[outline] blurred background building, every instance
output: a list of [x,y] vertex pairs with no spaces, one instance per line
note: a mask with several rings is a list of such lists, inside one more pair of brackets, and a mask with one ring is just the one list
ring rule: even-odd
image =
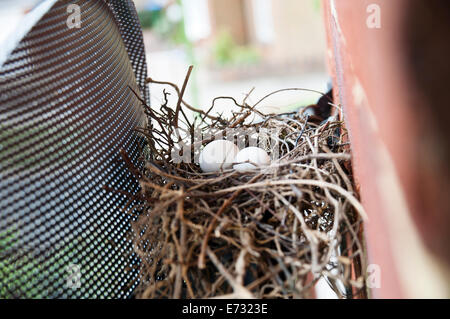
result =
[[[148,54],[149,74],[154,79],[172,81],[180,85],[184,79],[188,65],[192,64],[196,67],[189,83],[187,99],[201,108],[208,109],[213,97],[226,95],[240,99],[254,87],[255,88],[249,100],[254,101],[272,91],[283,88],[298,87],[327,91],[327,78],[325,64],[325,38],[321,16],[319,0],[287,0],[281,1],[265,0],[135,0],[144,32],[144,38]],[[313,93],[296,92],[273,96],[261,108],[266,111],[290,110],[316,101],[319,96]],[[161,101],[161,87],[152,87],[152,103],[158,105]],[[230,110],[231,105],[218,105],[218,112]]]
[[[150,76],[156,80],[169,81],[182,85],[189,64],[194,66],[194,72],[190,79],[185,99],[200,108],[208,109],[214,97],[226,95],[241,99],[254,87],[248,102],[256,101],[261,97],[274,90],[291,87],[301,87],[326,92],[328,79],[325,64],[325,36],[319,0],[280,0],[134,0],[143,28]],[[0,5],[0,43],[11,35],[26,13],[42,1],[39,0],[1,0]],[[316,93],[301,92],[276,94],[261,105],[261,109],[268,112],[289,111],[316,101],[319,97]],[[163,87],[152,84],[152,105],[158,107],[161,102]],[[217,112],[229,112],[232,107],[228,102],[217,106]]]

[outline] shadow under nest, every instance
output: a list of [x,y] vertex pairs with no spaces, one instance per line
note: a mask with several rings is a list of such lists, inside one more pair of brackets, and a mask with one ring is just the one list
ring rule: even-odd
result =
[[[275,91],[252,106],[247,103],[249,93],[241,103],[230,97],[217,97],[208,111],[197,110],[182,99],[191,68],[185,81],[181,90],[173,83],[148,79],[148,82],[170,86],[178,94],[176,107],[168,107],[168,93],[164,90],[164,101],[160,108],[151,108],[141,100],[150,120],[147,127],[136,129],[147,138],[148,145],[142,157],[144,164],[142,169],[137,168],[122,154],[141,187],[138,197],[141,203],[128,209],[141,212],[132,223],[132,230],[129,235],[139,259],[139,283],[134,292],[137,298],[313,298],[312,287],[323,276],[340,298],[365,297],[365,259],[362,239],[362,225],[365,215],[352,183],[349,147],[343,123],[331,117],[324,121],[295,112],[280,114],[264,114],[257,110],[259,103],[267,97],[293,89]],[[215,173],[202,173],[197,161],[200,149],[212,140],[224,138],[240,142],[243,147],[255,142],[272,156],[272,165],[245,172],[230,169]],[[229,118],[214,114],[214,103],[220,99],[228,100],[240,109]],[[173,156],[181,151],[193,161],[174,161]],[[190,122],[186,115],[187,108],[195,112],[195,120]],[[195,132],[201,132],[199,139],[194,138]],[[248,121],[253,117],[259,120]]]

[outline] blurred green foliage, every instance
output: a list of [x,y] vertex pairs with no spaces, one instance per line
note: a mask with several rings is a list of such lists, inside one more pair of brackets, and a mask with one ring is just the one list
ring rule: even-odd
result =
[[[19,297],[36,299],[53,298],[61,294],[63,291],[57,291],[55,287],[62,287],[66,285],[65,281],[68,275],[67,268],[71,263],[78,264],[80,261],[77,255],[77,251],[90,247],[91,253],[86,257],[93,262],[96,260],[100,265],[100,259],[107,260],[107,258],[101,258],[92,252],[94,246],[99,247],[99,242],[86,242],[81,236],[73,238],[52,248],[46,256],[41,254],[37,255],[30,250],[20,246],[18,238],[18,231],[11,229],[0,233],[0,299],[6,299]],[[99,272],[100,268],[97,270],[91,268],[87,271],[81,269],[82,283],[93,282],[106,279],[110,274],[107,272]],[[115,247],[108,243],[101,243],[99,248],[108,251],[116,251],[112,256],[115,260],[123,255],[120,251],[119,247]],[[18,292],[18,296],[11,295]],[[43,289],[46,285],[48,283],[47,288]]]
[[[46,296],[41,292],[40,294],[33,285],[45,275],[41,264],[35,259],[26,254],[21,258],[16,260],[13,250],[17,239],[17,233],[13,230],[9,230],[0,234],[0,299],[6,299],[16,297],[11,295],[10,291],[20,291],[25,298],[43,298]],[[29,278],[32,280],[20,280],[17,278]],[[22,268],[20,272],[18,270]]]
[[161,19],[163,14],[161,10],[143,10],[145,11],[140,11],[139,10],[138,15],[142,29],[150,29],[154,27],[158,21],[159,20]]
[[244,65],[255,64],[260,61],[260,56],[258,52],[254,48],[246,46],[240,46],[236,44],[230,33],[226,30],[219,31],[219,33],[214,44],[213,50],[213,54],[214,60],[217,64],[221,66],[234,65]]
[[322,0],[312,0],[313,2],[314,8],[316,11],[320,11],[321,7],[321,3],[319,2]]
[[170,41],[175,44],[184,44],[188,41],[185,32],[184,27],[184,23],[183,19],[175,22],[168,19],[165,8],[160,10],[147,10],[138,12],[140,22],[143,29],[150,29],[162,38],[168,39]]
[[[59,281],[64,280],[65,272],[65,264],[63,256],[66,256],[74,251],[75,243],[70,243],[55,251],[50,257],[46,259],[41,256],[33,256],[32,252],[27,252],[21,247],[17,247],[18,238],[17,231],[11,229],[0,233],[0,299],[15,298],[10,292],[20,292],[20,298],[31,298],[40,299],[52,297],[55,293],[52,287]],[[43,282],[53,283],[46,289],[41,288]],[[60,273],[56,272],[58,268]]]

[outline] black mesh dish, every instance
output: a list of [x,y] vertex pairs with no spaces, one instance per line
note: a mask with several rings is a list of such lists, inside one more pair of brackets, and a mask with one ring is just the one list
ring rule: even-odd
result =
[[[0,298],[126,298],[132,294],[137,275],[130,266],[133,260],[129,255],[131,244],[125,239],[130,217],[123,210],[127,197],[103,190],[103,185],[133,193],[137,191],[138,185],[130,175],[119,155],[119,148],[125,149],[133,160],[137,159],[142,141],[132,129],[144,125],[146,120],[139,102],[129,87],[139,92],[148,102],[149,96],[145,83],[147,70],[141,28],[132,2],[121,0],[58,1],[49,0],[42,2],[38,9],[46,9],[7,55],[0,68]],[[69,28],[66,22],[72,13],[67,10],[70,4],[79,5],[81,14],[81,28]]]

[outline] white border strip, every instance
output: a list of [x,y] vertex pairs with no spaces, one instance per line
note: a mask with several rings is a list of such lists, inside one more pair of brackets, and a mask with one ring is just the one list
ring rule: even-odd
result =
[[20,42],[33,27],[48,11],[58,0],[46,0],[40,4],[22,18],[20,23],[18,27],[15,32],[9,35],[0,45],[0,67],[4,64],[11,53],[17,46]]

